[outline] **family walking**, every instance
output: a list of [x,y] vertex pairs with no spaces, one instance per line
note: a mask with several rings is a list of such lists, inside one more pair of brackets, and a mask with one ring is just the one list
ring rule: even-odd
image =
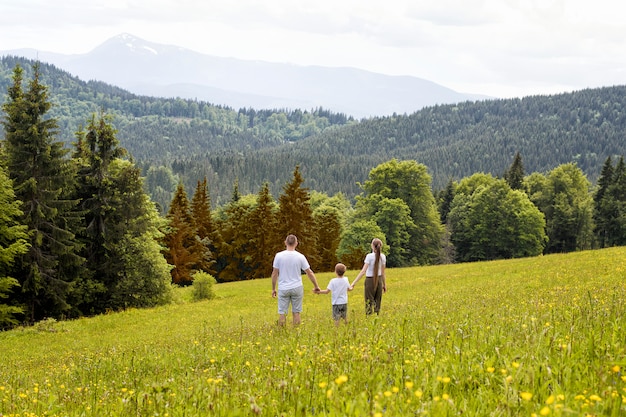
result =
[[336,265],[335,270],[336,277],[332,279],[325,290],[321,290],[318,284],[317,279],[306,257],[296,250],[298,243],[297,237],[291,233],[285,240],[286,249],[276,254],[273,262],[272,279],[272,297],[278,297],[278,303],[279,325],[285,325],[288,312],[291,305],[294,326],[300,324],[304,289],[302,278],[302,270],[314,285],[314,292],[318,294],[332,294],[331,298],[333,318],[338,325],[341,319],[347,322],[348,291],[353,290],[358,281],[365,275],[364,295],[366,314],[379,313],[383,294],[387,291],[385,274],[386,256],[382,252],[382,241],[376,237],[371,243],[372,252],[366,255],[363,266],[354,281],[350,284],[348,278],[344,277],[346,266],[340,263]]

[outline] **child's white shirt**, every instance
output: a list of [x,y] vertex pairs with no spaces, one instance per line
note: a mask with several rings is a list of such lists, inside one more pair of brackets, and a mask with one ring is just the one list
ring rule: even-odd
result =
[[348,289],[350,285],[348,278],[344,276],[345,277],[336,277],[331,279],[327,287],[327,289],[331,291],[331,301],[332,305],[344,304],[348,304]]

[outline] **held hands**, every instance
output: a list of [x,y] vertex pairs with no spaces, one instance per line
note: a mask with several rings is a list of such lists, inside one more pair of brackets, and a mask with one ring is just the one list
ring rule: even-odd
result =
[[354,285],[351,285],[348,287],[348,291],[352,291],[354,289]]
[[320,294],[321,290],[319,287],[315,287],[313,290],[314,293],[319,294]]

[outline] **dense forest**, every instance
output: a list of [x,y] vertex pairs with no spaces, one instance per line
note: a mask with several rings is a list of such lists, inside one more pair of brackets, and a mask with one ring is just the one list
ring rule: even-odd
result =
[[[134,307],[147,307],[171,302],[171,285],[194,285],[195,281],[224,282],[269,277],[274,253],[282,249],[285,236],[296,233],[302,251],[317,271],[331,271],[338,261],[353,269],[360,268],[372,238],[382,239],[389,267],[513,258],[626,245],[626,168],[619,138],[623,120],[618,87],[596,90],[605,100],[605,113],[582,110],[570,115],[570,131],[549,128],[565,121],[542,110],[548,120],[543,132],[520,113],[533,114],[537,101],[508,100],[513,109],[499,111],[509,117],[494,118],[510,128],[510,142],[525,143],[515,126],[546,139],[535,143],[534,161],[551,161],[562,153],[583,152],[545,171],[529,171],[521,150],[508,158],[505,154],[513,148],[507,140],[473,143],[483,154],[468,153],[455,165],[476,171],[457,179],[451,175],[443,186],[433,189],[436,158],[430,162],[434,168],[410,156],[434,151],[455,155],[467,133],[459,120],[470,121],[473,108],[497,110],[494,102],[435,107],[416,114],[356,122],[318,109],[310,113],[293,111],[272,113],[261,123],[239,128],[238,140],[276,118],[299,130],[303,119],[336,120],[308,138],[281,141],[290,145],[267,145],[257,140],[258,148],[209,152],[203,157],[174,158],[170,166],[138,161],[121,143],[115,113],[99,111],[84,115],[70,144],[64,139],[59,116],[51,116],[55,98],[42,80],[44,66],[35,63],[28,71],[15,65],[2,107],[0,157],[0,328],[44,319],[75,317]],[[227,171],[234,175],[229,195],[215,205],[210,189]],[[606,152],[595,186],[582,168]],[[496,175],[472,165],[486,156],[503,161]],[[174,119],[141,115],[164,125],[179,123],[185,126],[204,123],[198,117],[178,122]],[[225,115],[255,119],[261,111],[223,109]],[[261,184],[255,194],[241,188],[240,183]],[[494,125],[474,120],[475,134]],[[561,105],[585,94],[558,95]],[[310,189],[306,181],[317,169],[324,172],[310,181],[320,187]],[[328,193],[331,184],[358,187]],[[159,204],[145,190],[162,190]],[[194,164],[215,169],[211,178]],[[203,174],[190,189],[186,184],[193,176]],[[288,172],[284,180],[276,176],[279,166]],[[353,173],[365,170],[362,181]],[[432,151],[425,143],[442,145]],[[575,150],[562,136],[579,145]],[[455,128],[441,129],[449,121]]]
[[[222,205],[230,199],[235,181],[241,193],[256,193],[266,181],[275,198],[297,164],[301,168],[307,187],[330,194],[342,192],[351,200],[360,192],[359,185],[373,167],[392,158],[412,159],[427,165],[434,190],[442,190],[451,179],[457,180],[477,172],[489,173],[500,177],[518,151],[522,154],[527,172],[546,173],[560,164],[574,162],[595,183],[605,158],[626,154],[626,86],[615,86],[554,95],[462,103],[429,107],[409,115],[397,115],[356,121],[348,115],[334,113],[324,109],[298,110],[274,110],[234,109],[198,101],[137,96],[115,87],[94,81],[84,82],[52,66],[41,64],[41,81],[49,86],[52,105],[50,115],[58,120],[63,141],[71,143],[77,130],[91,114],[101,112],[110,114],[120,142],[143,170],[149,193],[165,212],[179,181],[191,190],[197,181],[206,177],[213,204]],[[16,63],[21,63],[27,73],[34,62],[14,57],[5,57],[0,60],[0,88],[5,91],[10,82],[10,73]]]

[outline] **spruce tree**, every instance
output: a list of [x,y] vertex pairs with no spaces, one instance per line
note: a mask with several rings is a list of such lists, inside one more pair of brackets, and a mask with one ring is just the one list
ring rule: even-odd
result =
[[523,190],[524,170],[521,156],[520,152],[517,152],[511,165],[505,174],[504,178],[513,190]]
[[10,180],[4,169],[0,165],[0,330],[8,326],[18,324],[17,315],[23,314],[23,309],[15,303],[14,291],[20,287],[17,280],[9,275],[15,260],[18,256],[25,254],[28,250],[26,227],[19,224],[18,220],[23,214],[20,208],[21,202],[15,199],[15,194]]
[[299,166],[296,166],[293,175],[293,179],[283,187],[283,191],[279,198],[278,224],[277,228],[278,234],[274,236],[276,241],[283,246],[283,242],[287,235],[292,234],[296,235],[298,239],[298,250],[305,255],[314,270],[319,264],[317,242],[316,227],[309,201],[310,199],[308,188],[302,186],[304,180],[300,172]]
[[319,265],[317,268],[320,272],[327,271],[333,271],[337,262],[337,251],[341,238],[342,227],[340,220],[341,215],[336,207],[324,205],[314,211],[313,215],[316,223],[319,254]]
[[105,115],[89,119],[87,130],[78,132],[74,160],[80,174],[76,194],[81,200],[81,208],[84,213],[84,228],[80,236],[84,243],[84,255],[88,262],[89,270],[75,287],[74,296],[82,314],[88,314],[131,307],[148,307],[166,302],[169,296],[171,280],[167,263],[161,253],[161,247],[158,242],[161,237],[162,220],[158,215],[155,205],[143,191],[143,179],[138,168],[130,161],[123,159],[127,151],[120,146],[110,117]]
[[611,229],[610,242],[611,246],[619,246],[626,245],[626,165],[622,155],[616,165],[612,184],[611,184],[605,197],[611,201],[610,205],[613,209],[611,216]]
[[250,218],[255,205],[254,195],[245,195],[230,202],[220,210],[216,224],[220,232],[221,239],[218,251],[219,255],[217,265],[217,281],[226,282],[253,279],[252,272],[254,268],[254,260],[250,253],[254,244],[254,230],[256,226]]
[[193,280],[192,276],[202,262],[205,251],[204,247],[198,237],[196,227],[191,215],[189,202],[186,192],[182,183],[179,183],[168,213],[166,217],[168,221],[168,226],[163,238],[164,246],[164,256],[168,263],[173,266],[171,273],[173,283],[180,285],[190,285]]
[[5,133],[4,149],[6,153],[7,169],[14,186],[16,198],[23,202],[23,215],[20,220],[28,229],[29,251],[16,260],[14,273],[21,286],[20,300],[26,305],[28,320],[32,321],[48,317],[59,317],[69,313],[68,292],[72,281],[81,274],[83,261],[78,254],[79,247],[74,232],[78,229],[80,218],[76,210],[77,202],[69,199],[69,193],[73,190],[75,174],[68,159],[64,144],[56,139],[58,131],[57,121],[46,116],[51,107],[46,87],[40,83],[39,65],[35,65],[33,78],[25,91],[22,86],[23,72],[22,67],[16,66],[13,73],[13,82],[8,91],[8,99],[3,108],[5,115],[3,122]]
[[273,232],[277,225],[275,209],[276,209],[276,204],[270,193],[269,184],[265,182],[258,194],[256,205],[250,214],[249,231],[252,238],[249,253],[251,264],[251,278],[259,278],[270,277],[272,270],[272,265],[277,246],[277,242],[273,238]]
[[600,248],[608,247],[613,239],[611,237],[614,227],[615,218],[617,214],[617,206],[609,191],[613,183],[614,175],[614,168],[610,155],[605,161],[598,180],[598,187],[593,195],[594,203],[594,211],[593,215],[595,226],[594,234]]
[[203,181],[198,181],[191,203],[191,212],[192,218],[195,224],[197,235],[205,247],[205,251],[202,262],[197,268],[214,276],[216,273],[215,267],[216,259],[216,250],[219,243],[219,234],[215,228],[211,212],[211,204],[207,184],[207,179],[205,176]]
[[83,244],[82,255],[87,261],[88,270],[77,283],[74,294],[78,308],[83,314],[93,314],[103,312],[110,308],[111,290],[116,284],[115,263],[120,260],[109,256],[107,244],[113,241],[110,228],[114,221],[112,217],[116,207],[113,197],[115,185],[110,177],[109,168],[114,160],[125,155],[126,151],[120,147],[109,116],[101,115],[97,118],[93,114],[87,124],[87,128],[76,133],[77,140],[73,155],[73,159],[78,175],[75,197],[80,200],[80,207],[83,213],[83,228],[79,235]]

